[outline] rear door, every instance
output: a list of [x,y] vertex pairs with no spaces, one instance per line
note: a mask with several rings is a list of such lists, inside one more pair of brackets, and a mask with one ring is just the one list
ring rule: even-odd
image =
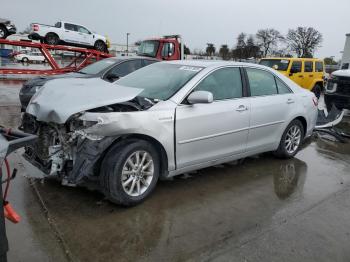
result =
[[80,38],[78,37],[77,26],[73,24],[69,23],[64,23],[64,34],[63,32],[64,39],[62,39],[66,42],[79,44],[79,42]]
[[295,102],[293,94],[286,84],[285,84],[278,78],[274,76],[271,72],[255,68],[246,68],[247,75],[251,96],[250,100],[251,107],[250,126],[247,147],[247,152],[261,152],[271,150],[276,143],[280,140],[285,125],[285,121],[289,115]]
[[228,67],[217,69],[206,77],[195,87],[193,91],[203,90],[211,92],[214,98],[214,102],[206,104],[196,104],[192,105],[186,104],[186,100],[176,108],[176,122],[175,126],[176,136],[176,154],[177,168],[181,168],[206,162],[230,156],[244,152],[246,148],[246,143],[248,134],[250,109],[249,98],[243,96],[243,87],[241,77],[241,70],[237,67]]

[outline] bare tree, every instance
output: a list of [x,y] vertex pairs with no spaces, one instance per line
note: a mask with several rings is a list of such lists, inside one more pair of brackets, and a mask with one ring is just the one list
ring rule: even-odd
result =
[[298,57],[312,57],[315,50],[319,47],[323,40],[322,34],[318,31],[315,29],[311,27],[298,27],[297,29],[293,30],[294,29],[289,29],[288,33],[286,38],[291,49],[293,51],[297,54]]
[[206,51],[207,55],[207,56],[211,56],[215,54],[216,49],[214,45],[215,44],[209,43],[207,43]]
[[224,44],[226,45],[222,45],[219,50],[219,51],[220,58],[221,56],[223,60],[228,60],[230,56],[230,51],[228,47],[228,45]]
[[283,40],[284,38],[280,33],[280,32],[272,28],[269,28],[265,29],[261,29],[256,33],[256,37],[258,44],[262,50],[263,54],[264,58],[265,57],[271,52],[273,48],[277,46],[278,42]]

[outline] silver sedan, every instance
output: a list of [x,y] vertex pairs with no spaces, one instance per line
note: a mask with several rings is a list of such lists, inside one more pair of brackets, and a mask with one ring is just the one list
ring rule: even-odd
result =
[[111,84],[94,79],[61,79],[50,81],[32,99],[23,118],[22,127],[27,131],[38,134],[40,139],[36,146],[26,148],[25,158],[44,172],[44,176],[58,176],[63,184],[81,185],[88,180],[97,182],[101,191],[113,202],[124,205],[134,205],[142,201],[153,191],[159,178],[166,178],[187,172],[269,151],[281,158],[292,158],[298,151],[304,138],[311,135],[315,125],[317,114],[317,100],[313,93],[303,89],[283,75],[272,69],[260,65],[228,62],[190,61],[160,62],[143,68]]

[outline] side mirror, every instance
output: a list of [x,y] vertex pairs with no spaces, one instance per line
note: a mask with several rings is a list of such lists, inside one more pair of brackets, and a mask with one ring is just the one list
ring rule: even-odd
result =
[[112,82],[113,82],[119,79],[121,77],[116,74],[112,73],[111,73],[107,75],[106,78],[108,80]]
[[189,95],[187,99],[188,103],[191,104],[208,103],[212,103],[213,101],[213,95],[211,92],[207,91],[195,91]]

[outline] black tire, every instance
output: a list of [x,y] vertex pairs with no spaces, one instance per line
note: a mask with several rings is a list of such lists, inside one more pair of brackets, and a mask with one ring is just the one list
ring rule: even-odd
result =
[[[286,159],[294,157],[296,155],[300,148],[301,147],[304,136],[304,128],[302,124],[299,120],[295,119],[288,125],[283,134],[278,148],[274,153],[275,156],[279,158],[283,158]],[[300,133],[300,140],[296,149],[291,152],[287,150],[287,145],[286,147],[288,132],[294,127],[295,127],[299,129]]]
[[60,40],[58,36],[56,34],[52,33],[48,33],[45,37],[45,43],[51,45],[56,45],[58,44]]
[[107,45],[102,41],[101,40],[97,40],[94,45],[94,49],[98,51],[107,53],[108,51]]
[[21,61],[24,63],[28,63],[29,61],[30,60],[26,57],[24,57],[24,59],[23,57]]
[[[126,206],[131,206],[139,204],[147,198],[151,194],[155,187],[159,177],[160,169],[160,157],[153,145],[146,141],[140,140],[132,140],[125,143],[116,144],[108,151],[101,164],[100,177],[100,183],[102,191],[109,200],[114,203]],[[122,171],[128,159],[137,151],[141,151],[149,153],[151,155],[154,166],[153,171],[153,176],[148,186],[143,193],[137,196],[132,196],[126,192],[122,184]]]
[[7,35],[8,37],[8,32],[5,26],[1,25],[0,26],[0,39],[6,39]]
[[323,88],[320,84],[316,84],[313,88],[312,91],[315,95],[317,99],[319,99],[321,95]]

